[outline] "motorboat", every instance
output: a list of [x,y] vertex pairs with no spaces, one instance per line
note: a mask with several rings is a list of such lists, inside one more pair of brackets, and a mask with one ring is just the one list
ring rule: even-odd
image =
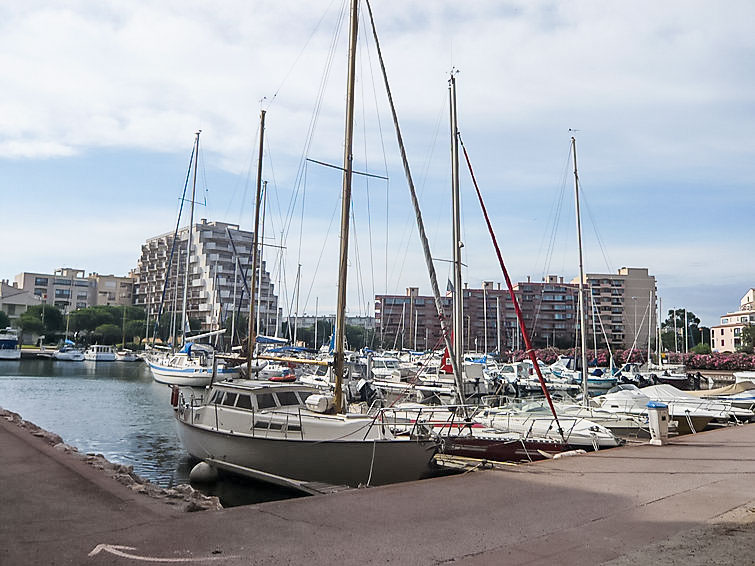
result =
[[563,431],[563,439],[570,447],[594,450],[615,447],[624,443],[607,428],[583,417],[566,415],[558,415],[558,423],[547,405],[536,402],[525,402],[519,407],[512,406],[504,407],[484,407],[474,418],[479,422],[494,429],[505,432],[515,432],[527,436],[532,436],[548,438],[554,440],[561,440],[561,434],[558,427]]
[[267,363],[256,372],[255,371],[257,379],[262,380],[266,380],[278,382],[292,382],[296,380],[295,372],[289,366],[282,363]]
[[419,479],[430,471],[430,463],[437,449],[437,442],[419,426],[409,431],[404,427],[391,426],[381,409],[374,414],[336,413],[333,408],[333,398],[317,388],[299,383],[276,383],[268,381],[234,380],[213,383],[201,402],[183,392],[178,396],[176,414],[179,436],[184,446],[191,455],[219,468],[265,481],[285,485],[295,482],[321,482],[334,485],[377,485]]
[[705,390],[692,391],[688,392],[692,396],[709,400],[715,400],[728,402],[737,408],[748,409],[755,409],[755,383],[749,380],[745,380],[727,386]]
[[713,419],[724,422],[735,421],[748,421],[755,418],[755,413],[748,408],[740,408],[734,405],[731,401],[723,399],[710,399],[697,397],[689,392],[680,390],[668,384],[660,384],[639,389],[655,401],[660,401],[668,404],[674,403],[680,406],[688,406],[694,408],[700,408],[718,415]]
[[118,350],[116,353],[116,361],[134,362],[139,361],[139,357],[134,351],[127,349],[122,350]]
[[[652,401],[663,401],[668,407],[670,418],[677,421],[679,434],[686,434],[701,431],[714,419],[729,419],[729,414],[719,408],[711,407],[703,400],[692,398],[697,402],[685,402],[679,399],[661,398],[660,390],[649,388],[640,389],[630,384],[622,384],[610,390],[604,395],[598,397],[597,401],[602,409],[612,412],[647,417],[648,413],[647,404]],[[666,384],[660,387],[671,387]]]
[[52,354],[52,359],[59,361],[84,361],[85,357],[84,353],[79,349],[72,345],[65,344]]
[[205,387],[213,381],[213,375],[216,380],[232,379],[239,376],[239,367],[230,367],[220,361],[215,361],[215,350],[207,344],[197,344],[193,342],[187,342],[179,352],[166,354],[147,360],[155,382],[171,385],[190,387]]
[[111,346],[94,344],[88,347],[84,353],[84,360],[89,361],[101,362],[108,361],[116,361],[116,356],[115,349]]
[[7,327],[0,331],[0,360],[20,360],[21,356],[21,351],[19,344],[18,334],[17,330],[11,327]]
[[[485,426],[469,417],[477,412],[477,407],[441,406],[432,406],[416,403],[402,403],[385,410],[386,420],[409,429],[420,423],[425,427],[430,429],[439,441],[439,452],[446,455],[505,462],[521,462],[541,460],[570,449],[568,444],[556,439],[521,434],[517,432],[503,432],[494,428]],[[463,417],[465,411],[469,416]]]

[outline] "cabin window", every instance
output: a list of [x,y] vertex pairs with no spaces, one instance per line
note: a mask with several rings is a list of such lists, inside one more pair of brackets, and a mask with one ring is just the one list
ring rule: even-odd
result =
[[216,391],[218,390],[214,391],[210,399],[210,404],[214,404],[218,403],[218,402],[221,397],[223,393],[222,391]]
[[277,395],[280,406],[295,406],[299,405],[299,401],[294,391],[288,391],[286,392],[278,392]]
[[299,398],[302,405],[304,405],[306,400],[312,393],[310,392],[301,391],[297,393],[297,394]]
[[272,393],[261,393],[256,395],[257,405],[258,409],[274,408],[277,406],[274,398]]
[[222,404],[227,406],[231,406],[231,407],[235,405],[237,397],[237,393],[233,393],[227,392],[224,399],[223,400]]
[[252,404],[251,399],[249,395],[238,395],[236,406],[239,408],[251,410],[252,408]]

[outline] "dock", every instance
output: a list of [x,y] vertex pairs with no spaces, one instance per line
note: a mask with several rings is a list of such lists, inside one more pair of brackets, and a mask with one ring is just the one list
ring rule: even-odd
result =
[[192,514],[137,493],[12,423],[0,418],[0,509],[0,564],[122,565],[150,563],[239,565],[324,564],[526,564],[530,565],[665,564],[752,563],[755,541],[755,425],[746,425],[679,437],[662,447],[639,445],[523,465],[512,465],[413,482]]

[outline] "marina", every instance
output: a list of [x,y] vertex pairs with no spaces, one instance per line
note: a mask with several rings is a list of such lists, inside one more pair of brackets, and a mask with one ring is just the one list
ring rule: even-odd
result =
[[36,214],[4,214],[8,234],[0,299],[0,565],[173,563],[224,564],[606,565],[755,563],[755,293],[745,234],[751,202],[748,114],[731,112],[747,88],[748,67],[730,53],[747,51],[754,7],[726,6],[715,19],[694,3],[645,17],[646,9],[557,6],[541,2],[469,7],[442,0],[432,7],[358,0],[301,4],[230,1],[222,10],[80,5],[54,10],[45,1],[6,18],[8,118],[0,161],[16,210]]
[[[662,448],[645,445],[603,451],[581,456],[442,478],[215,511],[182,514],[176,507],[140,495],[8,421],[0,418],[0,444],[5,464],[0,470],[2,508],[13,509],[13,521],[5,522],[0,530],[0,556],[5,564],[48,565],[53,557],[62,563],[125,564],[144,561],[240,564],[276,564],[285,563],[332,564],[334,555],[344,564],[408,563],[417,564],[530,564],[593,565],[627,557],[626,564],[655,563],[662,548],[665,561],[682,560],[687,564],[747,564],[755,547],[751,510],[755,502],[752,484],[755,468],[752,424],[680,437]],[[58,509],[66,509],[66,521],[59,521]]]

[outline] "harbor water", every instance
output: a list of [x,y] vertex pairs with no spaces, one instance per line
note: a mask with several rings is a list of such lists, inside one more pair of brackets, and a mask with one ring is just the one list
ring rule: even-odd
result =
[[[176,433],[169,387],[154,382],[147,365],[141,362],[66,362],[40,359],[24,361],[0,361],[0,407],[18,413],[22,418],[62,437],[66,443],[76,447],[80,452],[101,454],[113,462],[133,466],[134,472],[156,484],[166,488],[189,482],[189,473],[194,463],[183,449]],[[224,476],[212,486],[194,486],[209,495],[217,495],[224,506],[234,506],[297,496],[288,490],[240,478]]]

